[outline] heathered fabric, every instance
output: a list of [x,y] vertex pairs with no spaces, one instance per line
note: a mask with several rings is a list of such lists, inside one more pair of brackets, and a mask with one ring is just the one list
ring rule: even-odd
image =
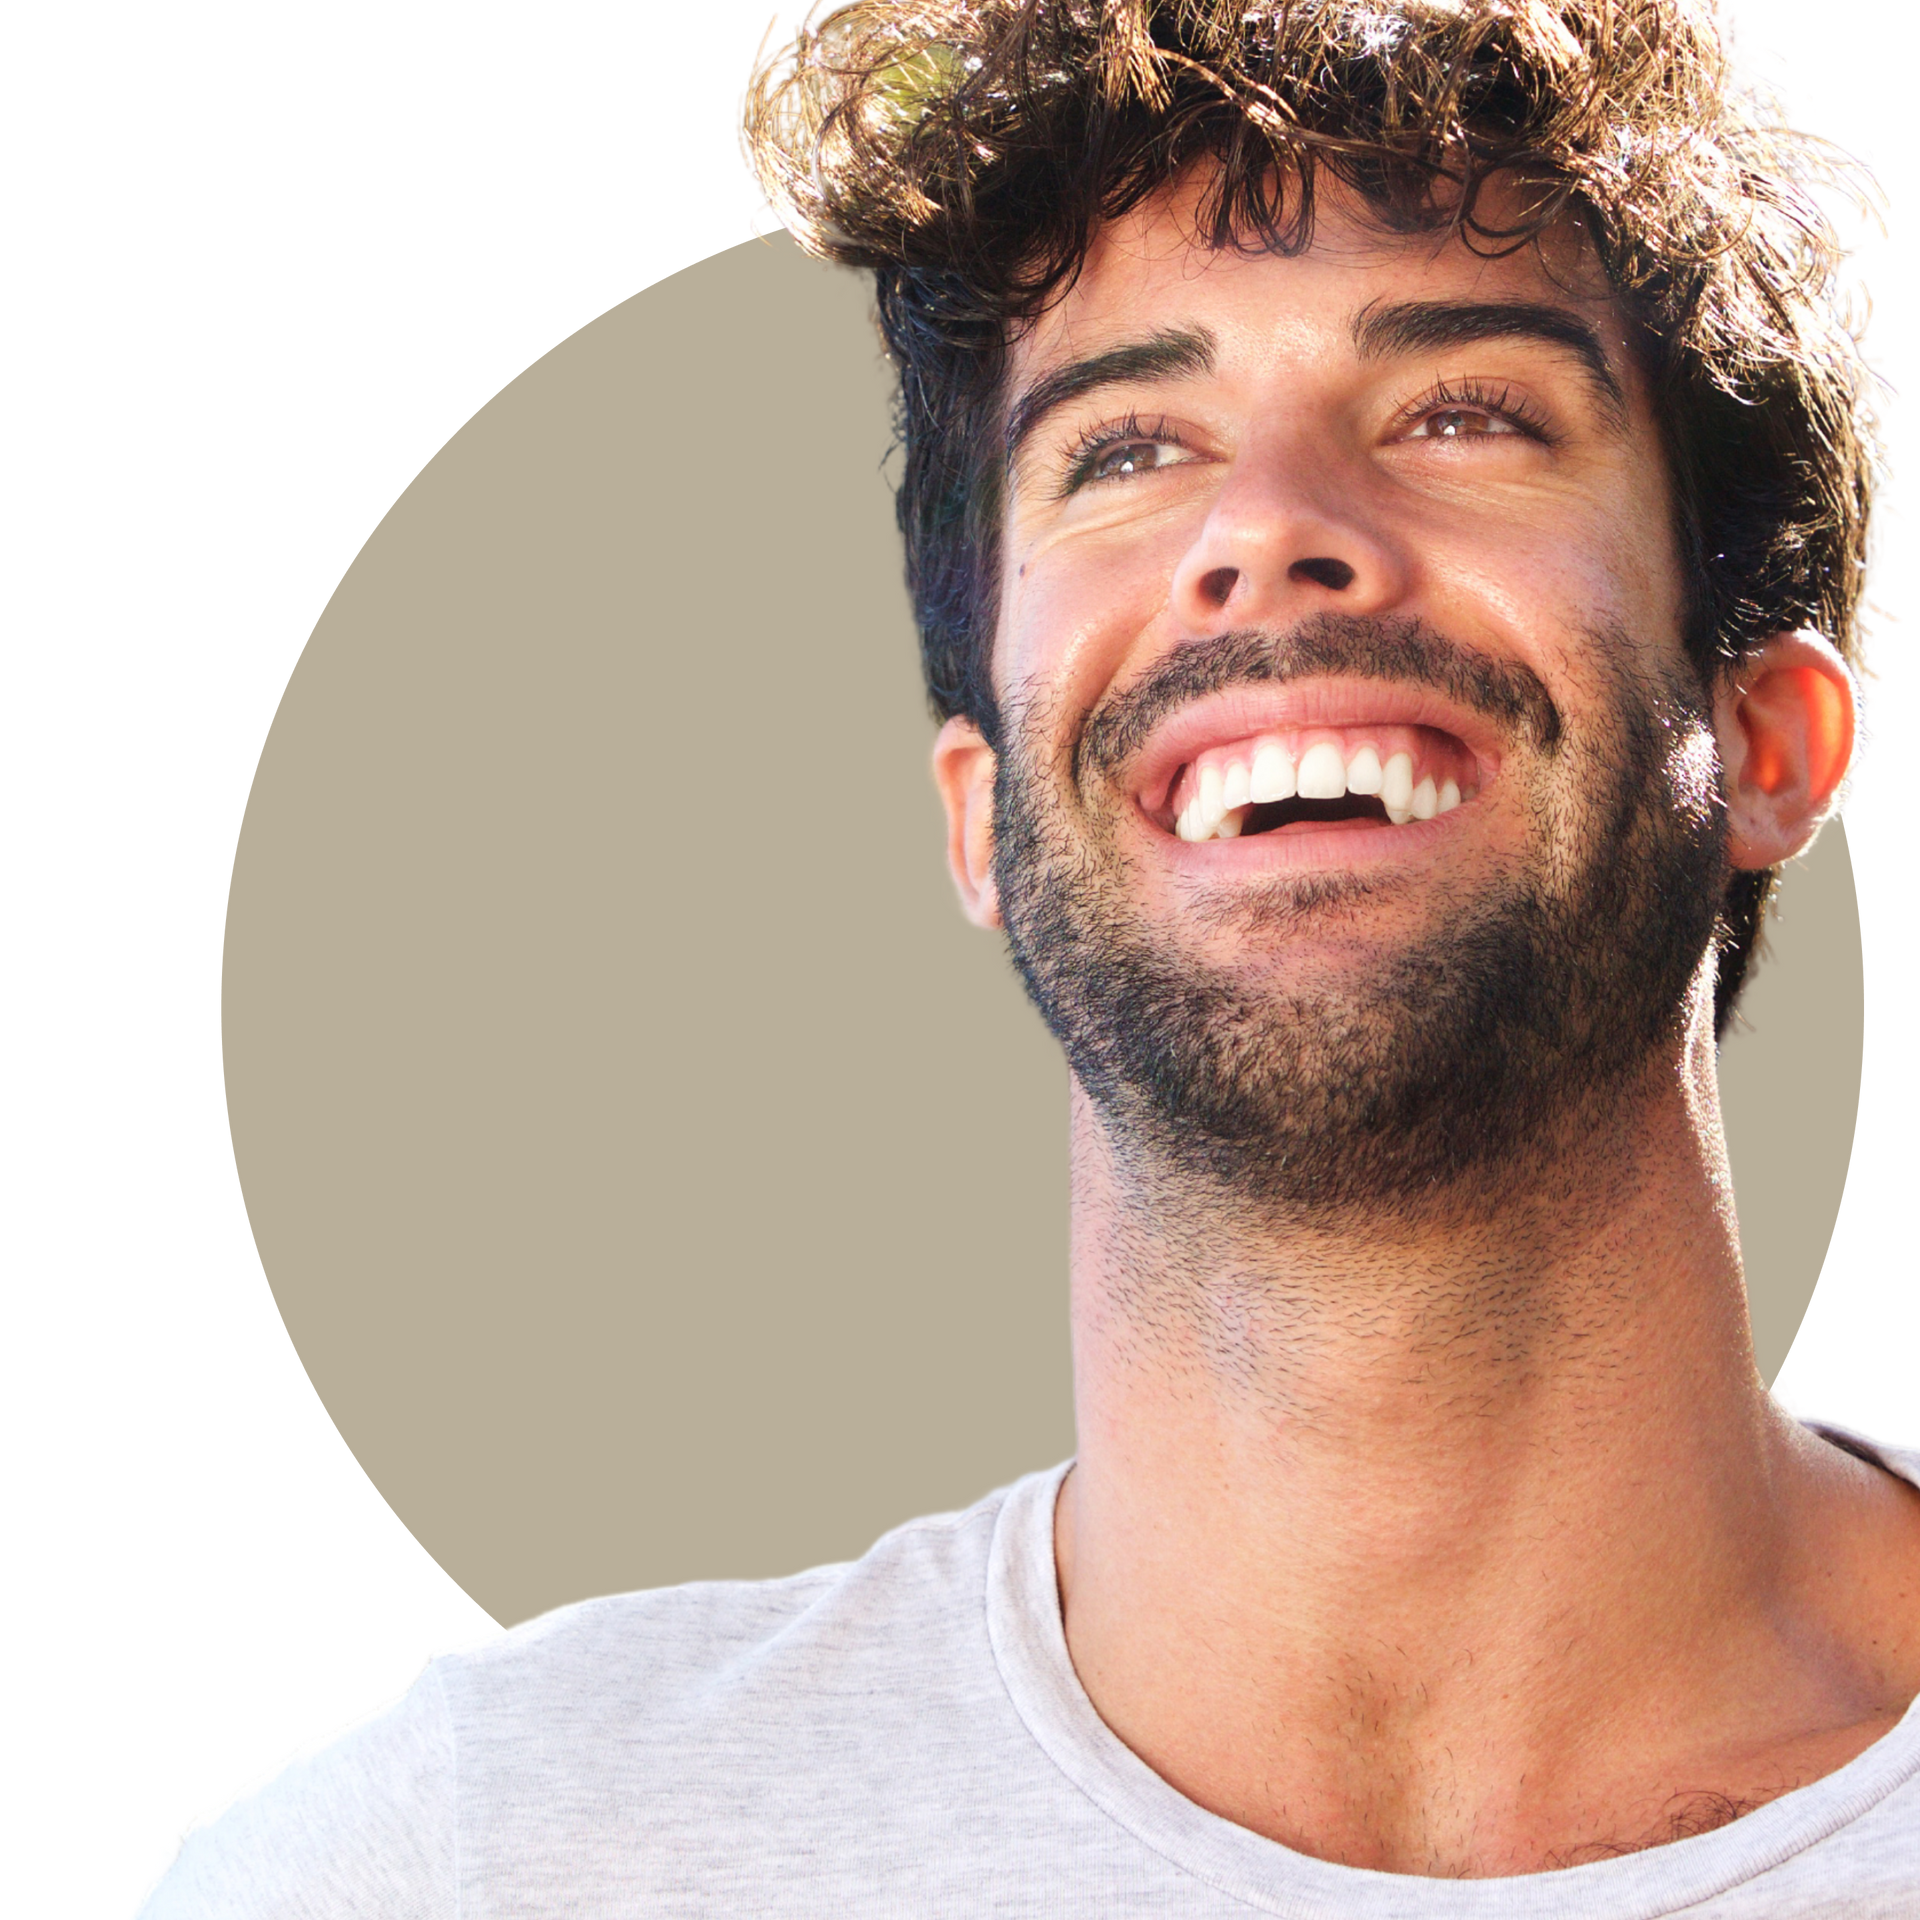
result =
[[[193,1837],[145,1911],[145,1920],[561,1920],[634,1920],[653,1915],[877,1920],[936,1915],[1031,1920],[1245,1920],[1642,1920],[1678,1914],[1724,1920],[1903,1920],[1920,1915],[1920,1705],[1853,1763],[1714,1832],[1597,1864],[1495,1880],[1451,1881],[1338,1867],[1297,1854],[1198,1808],[1153,1774],[1100,1723],[1070,1667],[1051,1553],[1056,1467],[959,1513],[916,1521],[885,1537],[861,1561],[764,1583],[707,1583],[588,1602],[535,1621],[483,1651],[435,1662],[401,1704]],[[1920,1456],[1878,1451],[1887,1466],[1920,1483]]]

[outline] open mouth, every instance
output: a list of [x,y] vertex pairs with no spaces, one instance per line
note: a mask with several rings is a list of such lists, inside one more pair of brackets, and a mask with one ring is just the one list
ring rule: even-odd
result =
[[1434,819],[1475,798],[1479,790],[1478,761],[1461,740],[1436,728],[1419,725],[1376,725],[1261,734],[1207,749],[1176,770],[1159,821],[1184,841],[1195,842],[1350,825],[1397,826]]
[[1346,795],[1337,800],[1310,800],[1297,798],[1237,810],[1217,823],[1211,834],[1189,833],[1182,837],[1224,839],[1278,832],[1294,826],[1323,826],[1370,822],[1383,826],[1404,823],[1391,820],[1384,804],[1375,796]]

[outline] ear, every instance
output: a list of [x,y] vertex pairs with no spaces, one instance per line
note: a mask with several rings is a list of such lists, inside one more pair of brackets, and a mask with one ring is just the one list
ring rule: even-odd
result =
[[956,716],[941,727],[933,752],[933,774],[948,816],[948,862],[965,914],[978,926],[997,929],[1003,925],[993,873],[993,808],[996,756],[973,722]]
[[1772,636],[1725,669],[1716,692],[1714,719],[1723,772],[1730,857],[1736,869],[1768,868],[1805,850],[1830,810],[1850,763],[1855,736],[1856,702],[1853,675],[1834,647],[1817,633],[1804,630]]

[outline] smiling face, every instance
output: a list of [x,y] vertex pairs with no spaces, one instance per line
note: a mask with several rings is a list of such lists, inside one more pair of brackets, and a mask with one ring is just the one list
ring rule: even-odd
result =
[[1696,1014],[1724,876],[1708,698],[1682,652],[1684,597],[1660,442],[1620,316],[1572,237],[1495,262],[1434,236],[1398,237],[1323,201],[1312,248],[1296,258],[1196,250],[1177,194],[1104,232],[1073,290],[1015,345],[1008,374],[1010,457],[994,679],[1004,717],[1001,755],[943,747],[948,802],[986,840],[981,784],[993,784],[990,866],[978,910],[1006,923],[1017,960],[1088,1094],[1124,1130],[1229,1183],[1309,1206],[1441,1188],[1558,1134]]

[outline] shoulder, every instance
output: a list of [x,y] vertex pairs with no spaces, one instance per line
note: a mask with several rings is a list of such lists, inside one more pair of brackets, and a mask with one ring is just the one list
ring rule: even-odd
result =
[[703,1582],[582,1602],[523,1625],[480,1650],[436,1660],[402,1703],[193,1838],[145,1916],[279,1916],[454,1913],[457,1878],[515,1876],[530,1856],[566,1855],[572,1873],[599,1861],[614,1835],[713,1827],[718,1810],[771,1786],[788,1805],[864,1769],[943,1710],[977,1709],[998,1689],[984,1621],[988,1561],[1002,1494],[961,1513],[923,1517],[889,1533],[859,1560],[768,1581]]
[[1892,1723],[1920,1697],[1920,1453],[1873,1440],[1847,1429],[1808,1422],[1818,1440],[1800,1500],[1797,1537],[1800,1582],[1809,1618],[1819,1622],[1831,1646],[1851,1660],[1861,1693],[1875,1703],[1874,1720]]
[[1851,1428],[1827,1420],[1807,1419],[1799,1423],[1810,1432],[1842,1452],[1920,1488],[1920,1450],[1888,1444],[1868,1437]]
[[328,1749],[287,1769],[273,1784],[237,1804],[212,1826],[190,1835],[174,1865],[143,1910],[142,1920],[342,1920],[350,1916],[424,1916],[455,1911],[453,1749],[443,1693],[431,1668],[397,1706],[358,1727]]
[[904,1643],[917,1656],[928,1652],[942,1628],[958,1632],[977,1613],[985,1583],[987,1555],[1000,1495],[964,1512],[927,1516],[889,1532],[862,1558],[771,1580],[697,1582],[579,1602],[529,1622],[482,1649],[435,1663],[457,1717],[497,1710],[591,1710],[596,1703],[655,1712],[705,1711],[732,1690],[794,1681],[810,1670],[889,1661],[901,1655],[903,1622],[916,1628]]

